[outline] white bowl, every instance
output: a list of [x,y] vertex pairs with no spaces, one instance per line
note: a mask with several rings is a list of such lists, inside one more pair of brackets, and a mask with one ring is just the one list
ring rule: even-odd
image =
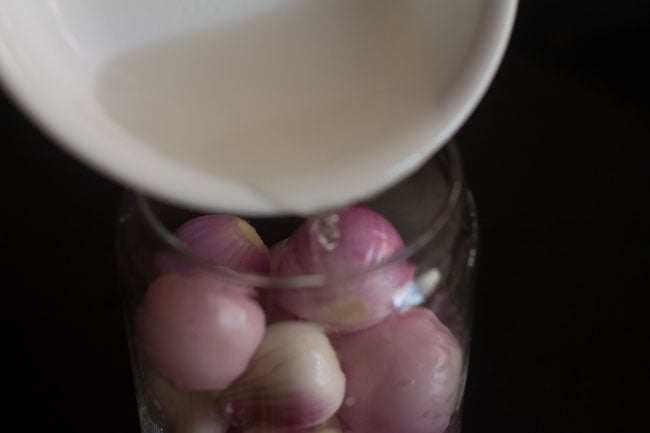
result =
[[[373,195],[413,172],[453,136],[474,109],[494,75],[505,50],[514,18],[517,0],[404,0],[400,3],[377,0],[0,0],[0,76],[10,94],[62,147],[102,173],[131,188],[180,205],[248,214],[312,213],[325,208],[346,204]],[[390,100],[386,107],[372,99],[372,80],[390,79],[390,72],[368,69],[367,99],[368,110],[388,110],[364,120],[365,107],[349,112],[334,110],[330,125],[350,125],[322,130],[308,140],[309,119],[295,118],[289,135],[270,133],[261,126],[277,104],[306,103],[311,87],[298,88],[290,101],[287,92],[269,93],[274,73],[284,86],[300,81],[307,74],[286,75],[276,64],[289,65],[287,45],[308,43],[283,32],[276,41],[266,36],[244,43],[255,17],[281,17],[277,28],[284,30],[293,22],[302,32],[321,31],[329,40],[314,42],[319,50],[334,46],[345,51],[355,49],[353,12],[362,18],[373,1],[385,8],[399,6],[421,14],[427,55],[414,58],[434,67],[431,82],[436,84],[426,107],[395,130],[392,119],[405,112],[422,93],[413,92]],[[195,155],[193,159],[164,149],[156,140],[180,140],[173,135],[174,109],[184,118],[180,128],[196,124],[197,139],[205,139],[199,131],[214,119],[215,130],[228,129],[235,122],[251,141],[261,140],[273,147],[248,152],[245,157],[217,152],[212,157],[221,168],[210,171],[200,162],[212,160]],[[386,39],[347,53],[340,66],[376,49],[377,62],[367,64],[387,66],[402,74],[404,65],[414,59],[402,56],[399,42],[409,29],[394,30],[390,23],[372,28]],[[206,100],[214,102],[210,107],[199,104],[194,111],[191,98],[186,101],[181,91],[164,92],[179,67],[185,80],[194,73],[188,64],[196,66],[196,81],[214,78],[215,88]],[[223,76],[223,70],[231,67],[228,80],[245,79],[260,89],[250,91],[247,98],[261,97],[245,106],[226,94],[232,87]],[[322,52],[311,52],[301,45],[308,61],[296,64],[327,72],[332,64]],[[130,129],[129,122],[149,116],[150,124],[160,128],[158,136]],[[240,42],[248,48],[268,42],[270,48],[250,56],[232,57]],[[149,112],[128,103],[139,98],[158,98]],[[140,60],[148,62],[147,77],[138,76],[126,63],[136,64]],[[236,148],[243,140],[228,134],[218,137],[219,144]],[[202,46],[199,54],[186,53],[194,35],[209,35],[193,41]],[[357,137],[361,143],[348,156],[346,146],[336,144]],[[302,147],[284,147],[288,135],[310,143]],[[150,47],[176,44],[173,58]],[[382,44],[391,46],[394,58],[382,58]],[[332,90],[332,97],[341,99],[349,85]],[[210,40],[220,45],[211,61],[204,58],[211,56]],[[317,80],[318,98],[328,91]],[[191,148],[195,136],[190,134],[184,146]],[[344,30],[328,33],[334,24]],[[365,131],[354,130],[365,121]],[[334,40],[341,34],[352,39]],[[386,13],[392,23],[395,12]]]

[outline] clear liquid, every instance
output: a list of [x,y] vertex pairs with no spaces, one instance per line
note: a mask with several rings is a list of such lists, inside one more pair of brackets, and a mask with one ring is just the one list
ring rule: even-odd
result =
[[387,0],[296,0],[285,2],[270,10],[254,12],[202,32],[126,53],[106,64],[98,78],[96,90],[101,105],[116,122],[132,134],[177,159],[202,170],[243,182],[269,195],[291,194],[291,189],[302,179],[359,158],[367,158],[369,149],[387,146],[410,146],[415,150],[428,137],[427,128],[432,118],[434,94],[434,63],[427,23],[426,0],[399,1]]

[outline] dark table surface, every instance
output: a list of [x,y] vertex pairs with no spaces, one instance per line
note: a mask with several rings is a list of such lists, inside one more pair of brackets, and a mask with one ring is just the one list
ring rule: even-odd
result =
[[[639,348],[647,343],[644,294],[650,287],[649,210],[650,91],[648,57],[650,1],[597,1],[523,0],[512,42],[497,78],[479,107],[457,136],[465,158],[466,175],[478,202],[482,236],[473,347],[464,418],[464,433],[581,432],[622,432],[647,431],[647,423],[639,420],[643,389],[639,376],[646,370]],[[114,231],[120,187],[102,178],[62,152],[42,134],[0,92],[0,142],[2,146],[2,285],[2,351],[4,398],[3,431],[35,431],[136,432],[138,428],[119,299],[115,288]]]

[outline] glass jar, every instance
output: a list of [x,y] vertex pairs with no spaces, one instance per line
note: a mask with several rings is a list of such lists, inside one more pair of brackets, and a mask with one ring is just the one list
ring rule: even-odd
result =
[[368,202],[306,218],[266,218],[214,215],[176,207],[135,194],[126,195],[119,218],[118,253],[121,285],[142,433],[278,433],[282,432],[417,433],[458,432],[469,353],[473,275],[477,238],[477,221],[471,195],[464,185],[460,154],[452,142],[413,175]]

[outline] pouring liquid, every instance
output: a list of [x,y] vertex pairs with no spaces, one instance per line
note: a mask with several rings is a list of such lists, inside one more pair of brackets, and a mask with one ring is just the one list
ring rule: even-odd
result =
[[105,65],[96,82],[96,93],[102,108],[120,126],[138,138],[174,158],[198,169],[247,184],[262,194],[281,203],[301,186],[300,180],[330,172],[335,176],[337,168],[365,158],[377,147],[410,146],[417,150],[431,135],[435,93],[434,56],[427,24],[427,1],[357,0],[285,1],[271,10],[253,12],[211,28],[122,54]]

